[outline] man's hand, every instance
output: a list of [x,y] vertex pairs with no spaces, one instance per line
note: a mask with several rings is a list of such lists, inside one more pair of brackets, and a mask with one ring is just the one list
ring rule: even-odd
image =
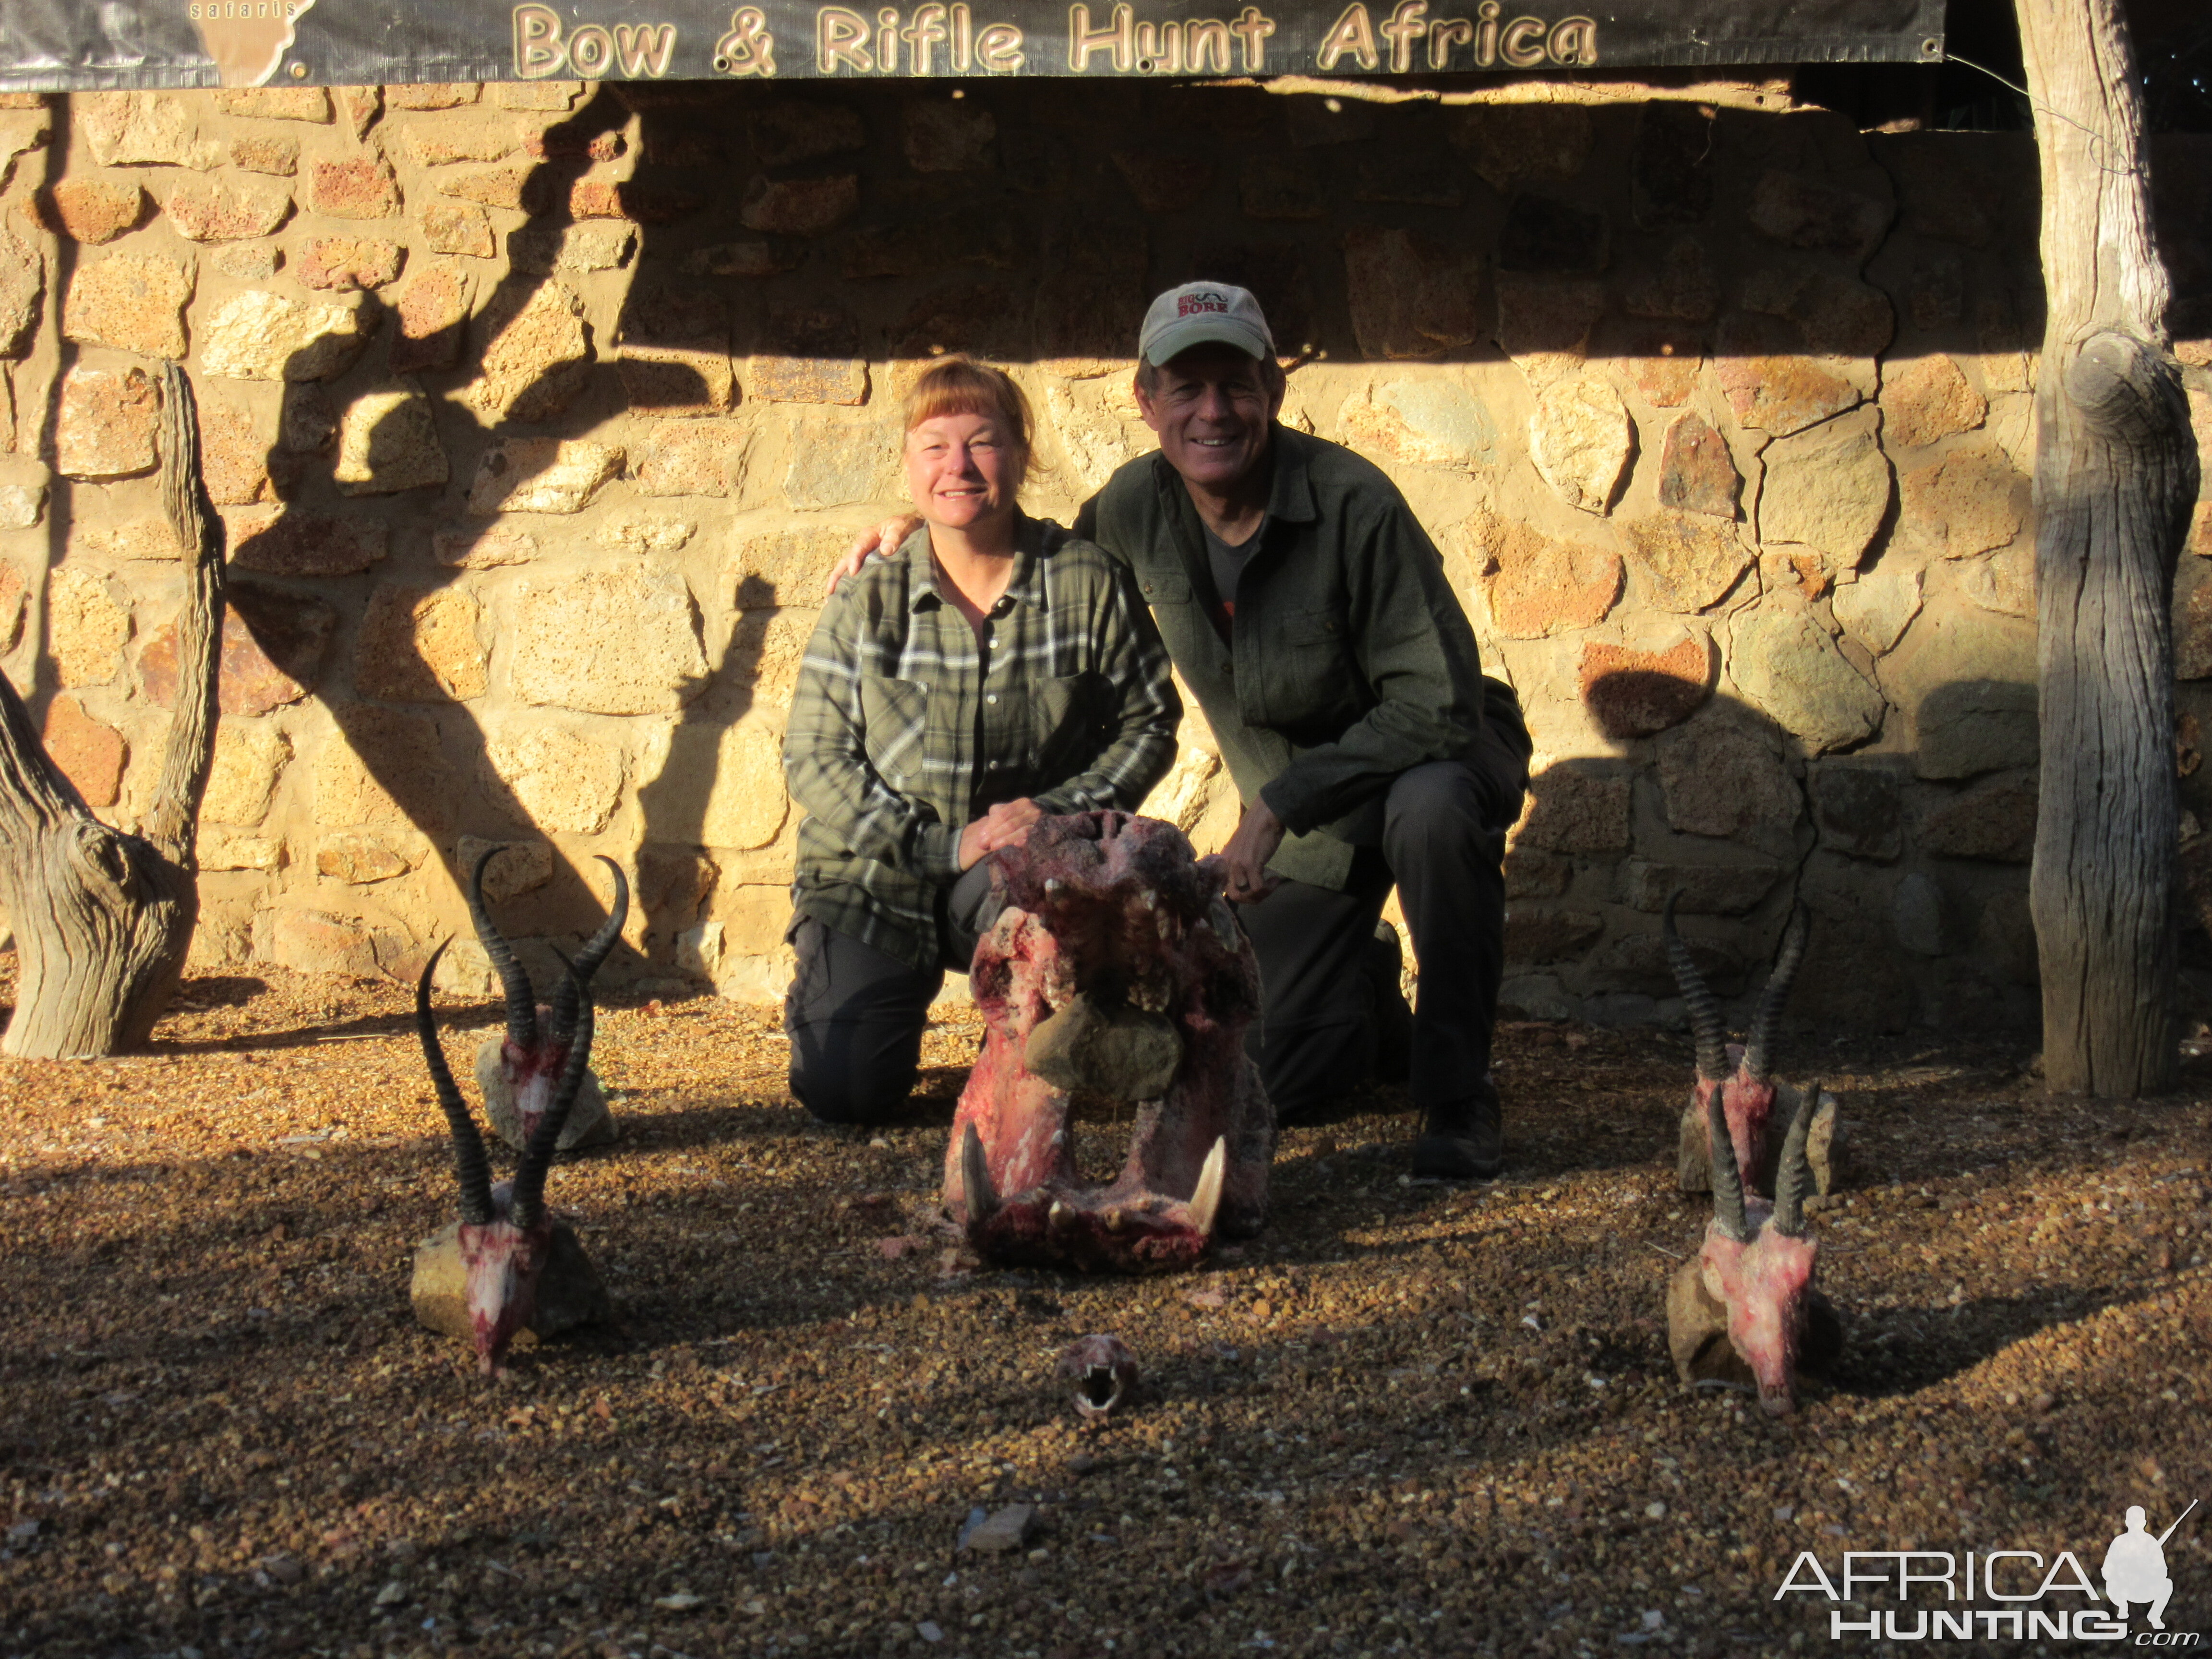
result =
[[1045,814],[1032,799],[1024,798],[995,805],[963,829],[959,847],[960,868],[965,872],[983,857],[1005,847],[1018,844],[1025,839],[1030,829]]
[[1227,870],[1227,896],[1233,902],[1254,903],[1269,896],[1280,885],[1280,878],[1269,873],[1265,866],[1284,840],[1285,830],[1280,819],[1263,800],[1255,799],[1245,809],[1237,829],[1221,855]]
[[900,514],[887,520],[879,526],[862,533],[826,577],[824,598],[833,594],[842,580],[857,574],[869,556],[889,557],[923,521],[911,514]]

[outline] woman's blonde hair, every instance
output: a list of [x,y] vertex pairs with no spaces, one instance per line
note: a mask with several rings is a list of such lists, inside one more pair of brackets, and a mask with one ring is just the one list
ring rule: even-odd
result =
[[1031,439],[1032,418],[1030,403],[1019,385],[1003,371],[964,356],[950,356],[933,363],[917,377],[905,400],[902,432],[908,433],[922,422],[950,414],[979,414],[1000,422],[1004,437],[1020,454],[1023,477],[1031,470],[1034,453]]

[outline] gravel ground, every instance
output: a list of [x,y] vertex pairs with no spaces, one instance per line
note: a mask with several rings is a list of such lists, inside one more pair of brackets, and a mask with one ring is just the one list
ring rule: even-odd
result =
[[[1782,1424],[1735,1394],[1681,1391],[1665,1361],[1662,1291],[1705,1213],[1670,1189],[1672,1130],[1689,1074],[1687,1044],[1661,1035],[1526,1024],[1502,1036],[1511,1163],[1505,1180],[1469,1189],[1407,1184],[1402,1101],[1387,1091],[1351,1101],[1340,1121],[1285,1135],[1269,1231],[1194,1276],[1121,1282],[968,1271],[931,1225],[931,1200],[973,1024],[933,1033],[924,1099],[908,1121],[868,1139],[814,1129],[782,1092],[784,1048],[770,1018],[710,1000],[606,1009],[599,1057],[627,1138],[553,1174],[618,1303],[619,1329],[526,1352],[495,1384],[408,1313],[409,1254],[453,1203],[434,1107],[397,988],[279,976],[195,980],[149,1054],[90,1066],[0,1061],[0,1188],[8,1263],[0,1314],[0,1651],[94,1655],[1038,1655],[1779,1653],[1830,1645],[1827,1602],[1773,1594],[1799,1551],[2072,1548],[2094,1575],[2126,1504],[2148,1504],[2154,1532],[2211,1483],[2203,1431],[2209,1061],[2170,1101],[2099,1109],[2043,1097],[2016,1048],[1839,1043],[1819,1059],[1866,1149],[1864,1184],[1819,1214],[1822,1277],[1849,1323],[1844,1372]],[[1059,1347],[1087,1332],[1120,1334],[1146,1367],[1144,1401],[1103,1431],[1079,1426],[1052,1368]],[[971,1510],[1036,1504],[1028,1547],[990,1556],[956,1548]],[[2175,1629],[2200,1626],[2206,1576],[2195,1516],[2170,1541]],[[497,1016],[489,1006],[445,1010],[456,1070]],[[1085,1168],[1118,1160],[1116,1125],[1085,1127]]]

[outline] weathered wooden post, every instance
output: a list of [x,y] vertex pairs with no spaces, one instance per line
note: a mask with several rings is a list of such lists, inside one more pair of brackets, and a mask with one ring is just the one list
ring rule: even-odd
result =
[[164,506],[185,555],[187,579],[178,630],[179,689],[153,807],[137,836],[113,830],[92,815],[77,791],[46,754],[16,690],[0,675],[0,895],[15,929],[20,968],[17,1002],[0,1048],[20,1058],[99,1058],[143,1042],[172,998],[197,921],[196,817],[211,768],[216,731],[225,534],[203,483],[194,397],[182,370],[173,364],[164,373],[161,458]]
[[2052,1091],[2128,1097],[2168,1088],[2177,1078],[2177,799],[2171,599],[2175,566],[2199,477],[2179,370],[2166,348],[2169,282],[2153,238],[2141,87],[2116,0],[2016,0],[2039,156],[2047,322],[2038,379],[2037,506],[2041,745],[2039,817],[2030,892],[2042,977],[2045,1076]]

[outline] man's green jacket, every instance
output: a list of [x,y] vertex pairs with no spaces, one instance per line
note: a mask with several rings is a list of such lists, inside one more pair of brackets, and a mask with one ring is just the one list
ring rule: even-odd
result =
[[1182,478],[1158,453],[1125,464],[1079,514],[1075,532],[1130,564],[1176,666],[1202,707],[1243,800],[1264,799],[1289,832],[1269,867],[1284,877],[1340,890],[1348,880],[1355,846],[1380,844],[1384,795],[1395,777],[1414,765],[1464,756],[1488,713],[1513,725],[1516,744],[1527,743],[1510,690],[1481,676],[1476,641],[1436,549],[1389,477],[1346,448],[1275,424],[1271,438],[1272,487],[1263,539],[1241,570],[1226,643],[1211,620],[1218,608],[1200,519]]

